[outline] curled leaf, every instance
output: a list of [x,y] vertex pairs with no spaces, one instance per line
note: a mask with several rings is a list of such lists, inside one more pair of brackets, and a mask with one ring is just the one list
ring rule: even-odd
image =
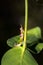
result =
[[33,44],[38,41],[41,37],[41,31],[39,27],[36,27],[28,31],[27,32],[27,43],[33,43]]
[[15,36],[7,40],[7,42],[8,46],[13,47],[20,42],[20,36],[18,35],[19,36]]
[[40,51],[42,51],[43,47],[43,43],[38,43],[35,48],[38,54]]

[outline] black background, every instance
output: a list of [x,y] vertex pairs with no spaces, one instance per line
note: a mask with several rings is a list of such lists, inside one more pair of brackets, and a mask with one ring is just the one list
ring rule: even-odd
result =
[[[9,49],[11,48],[9,47],[8,47],[6,43],[7,39],[11,37],[19,34],[20,32],[19,33],[20,24],[22,24],[24,28],[24,22],[25,10],[24,5],[25,1],[23,0],[0,0],[0,62],[1,64],[1,60],[4,53]],[[28,10],[29,12],[28,15],[29,13],[28,19],[29,17],[28,24],[28,29],[32,28],[36,26],[39,26],[41,28],[42,32],[42,41],[43,39],[43,0],[30,0],[29,1],[28,0],[29,6]],[[40,53],[40,54],[35,55],[37,54],[33,54],[34,57],[37,61],[39,65],[43,65],[43,49]]]

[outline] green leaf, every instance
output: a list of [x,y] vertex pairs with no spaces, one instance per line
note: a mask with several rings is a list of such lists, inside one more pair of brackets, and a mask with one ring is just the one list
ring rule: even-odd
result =
[[31,53],[27,50],[26,49],[23,59],[23,65],[38,65],[38,64],[34,58],[33,57]]
[[27,43],[33,43],[38,41],[41,37],[41,31],[39,27],[36,27],[28,31],[27,32]]
[[[41,37],[41,31],[39,27],[36,27],[28,31],[27,32],[27,43],[31,45],[32,44],[36,43]],[[16,36],[15,36],[7,40],[7,42],[8,46],[12,47],[17,44],[20,43],[20,35]]]
[[38,65],[34,58],[32,56],[30,52],[26,50],[22,56],[22,52],[23,48],[21,47],[16,47],[14,48],[13,48],[6,52],[2,59],[1,64],[2,65]]
[[38,43],[35,48],[38,54],[40,51],[42,51],[43,47],[43,43]]
[[20,36],[18,35],[19,36],[15,36],[7,40],[7,42],[8,46],[13,47],[20,42]]
[[[14,47],[16,48],[13,48],[7,51],[3,57],[2,60],[1,65],[15,65],[13,64],[18,65],[19,65],[21,59],[22,48],[21,47],[17,48],[19,47]],[[18,60],[19,58],[20,60]]]

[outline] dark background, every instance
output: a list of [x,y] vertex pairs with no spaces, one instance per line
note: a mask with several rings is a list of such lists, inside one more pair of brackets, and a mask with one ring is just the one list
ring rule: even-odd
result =
[[[20,24],[22,24],[24,28],[24,22],[25,10],[24,5],[25,1],[23,0],[0,0],[0,62],[1,64],[1,60],[4,53],[9,49],[11,48],[9,47],[8,47],[6,43],[7,39],[11,37],[19,34],[20,32],[19,33]],[[31,0],[27,1],[29,2],[29,6],[28,10],[29,8],[29,12],[28,15],[29,13],[28,19],[29,17],[28,24],[28,29],[32,28],[36,26],[39,26],[41,28],[42,32],[42,41],[43,39],[43,0]],[[33,54],[34,58],[36,59],[39,65],[43,65],[43,49],[40,53],[40,54],[35,55],[37,54]]]

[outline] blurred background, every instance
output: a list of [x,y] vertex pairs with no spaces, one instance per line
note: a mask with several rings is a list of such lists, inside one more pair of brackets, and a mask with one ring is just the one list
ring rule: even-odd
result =
[[[20,32],[19,27],[20,29],[20,25],[21,23],[24,28],[24,23],[25,9],[25,1],[23,0],[0,0],[0,63],[1,65],[1,61],[2,57],[7,50],[11,48],[6,44],[7,39],[13,36],[15,36],[19,34]],[[28,0],[29,5],[28,12],[29,12],[28,15],[29,13],[28,20],[28,29],[30,29],[34,27],[39,26],[41,28],[42,32],[42,41],[43,39],[43,0]],[[35,55],[37,54],[33,54],[34,57],[37,61],[39,65],[43,65],[43,49],[40,53],[40,54]]]

